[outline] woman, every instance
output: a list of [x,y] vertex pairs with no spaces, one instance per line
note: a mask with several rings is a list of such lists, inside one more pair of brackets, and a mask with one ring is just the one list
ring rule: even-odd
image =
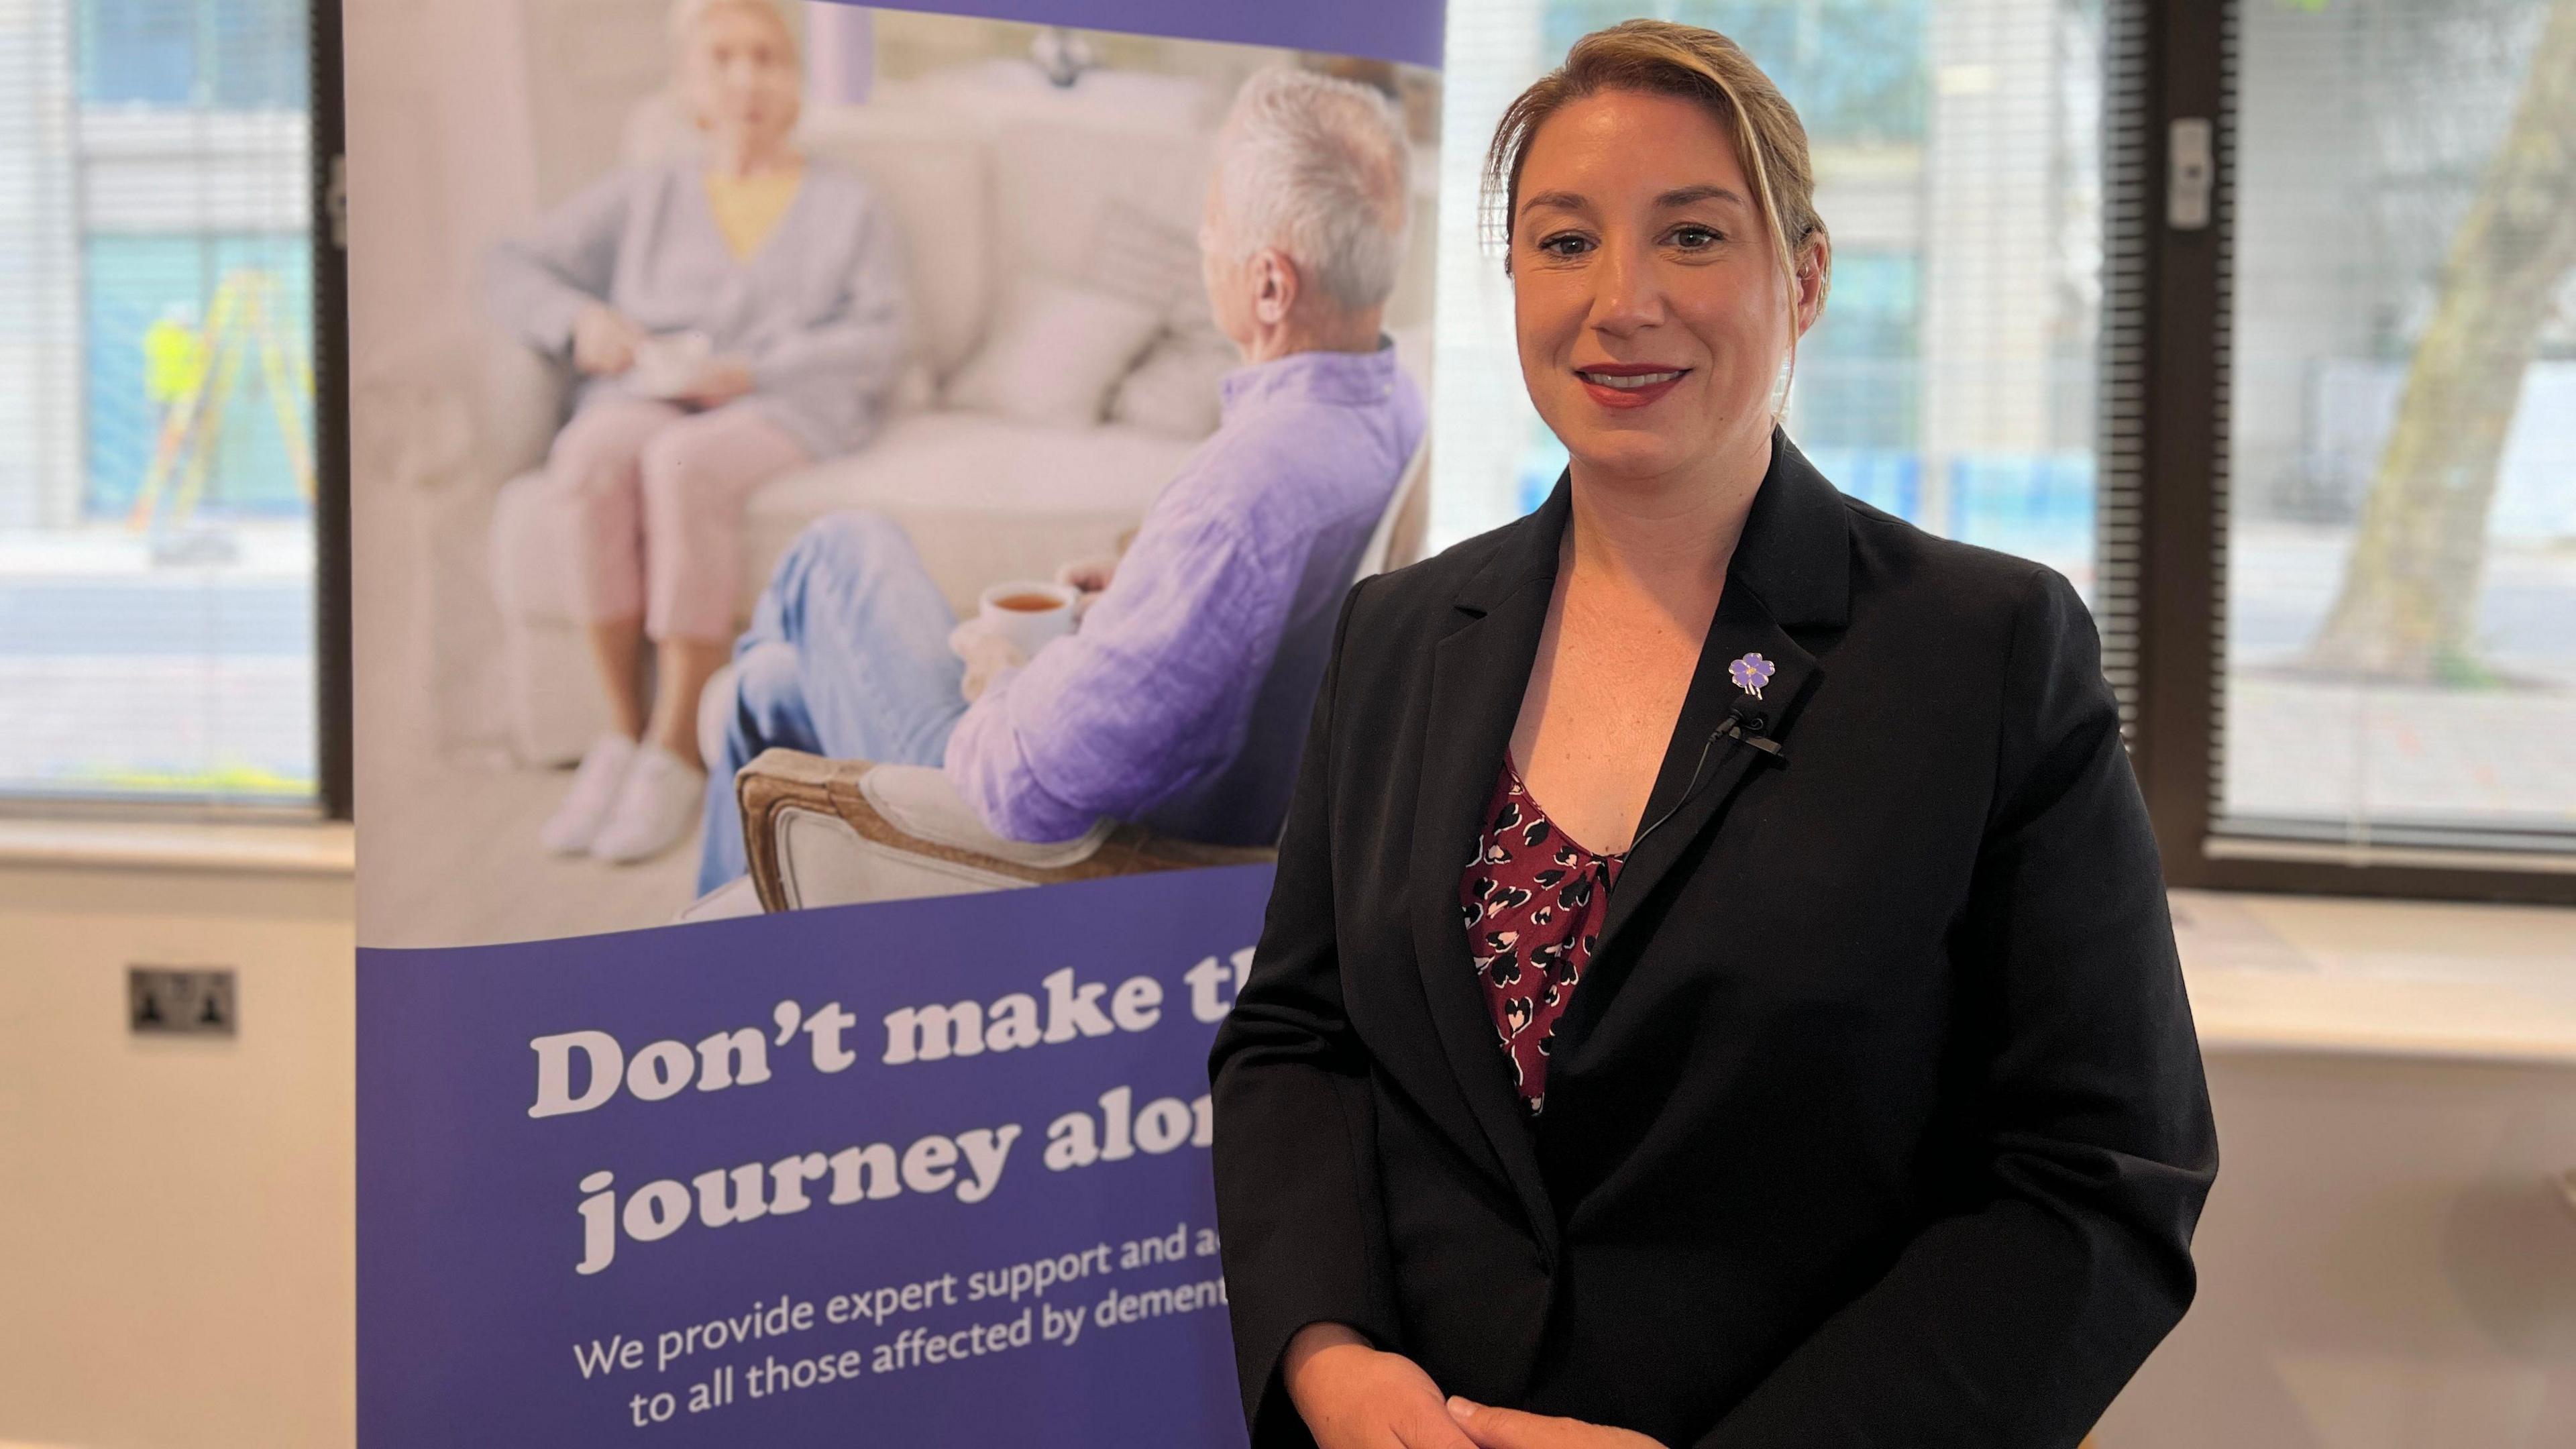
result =
[[1777,429],[1775,396],[1825,298],[1831,255],[1795,114],[1735,45],[1704,29],[1637,21],[1588,37],[1507,112],[1490,155],[1507,217],[1521,365],[1533,399],[1572,463],[1536,514],[1353,591],[1313,722],[1260,949],[1213,1052],[1217,1192],[1239,1365],[1256,1445],[1429,1449],[1645,1446],[2073,1446],[2190,1299],[2189,1235],[2214,1172],[2213,1129],[2151,840],[2084,605],[2045,567],[1936,539],[1835,493]]
[[622,862],[647,858],[692,833],[701,790],[695,702],[734,637],[741,514],[751,489],[794,465],[857,448],[873,431],[904,360],[905,305],[892,223],[859,179],[802,158],[790,140],[801,102],[795,39],[774,0],[680,0],[673,17],[679,93],[705,140],[692,156],[620,171],[564,204],[530,238],[494,249],[490,281],[495,315],[530,345],[566,357],[584,377],[574,416],[551,449],[548,478],[579,510],[579,587],[615,728],[591,746],[541,837],[550,850]]

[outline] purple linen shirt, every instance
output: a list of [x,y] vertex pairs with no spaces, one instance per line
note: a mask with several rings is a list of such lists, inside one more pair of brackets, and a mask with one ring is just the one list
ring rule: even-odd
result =
[[1077,633],[1043,647],[1026,666],[1000,673],[960,721],[946,746],[945,771],[990,830],[1012,839],[1049,842],[1081,834],[1100,816],[1136,821],[1181,838],[1224,844],[1274,844],[1282,823],[1305,728],[1330,650],[1332,629],[1362,553],[1426,428],[1421,395],[1384,343],[1373,353],[1306,352],[1244,367],[1224,378],[1222,423],[1157,494],[1105,592],[1092,602]]

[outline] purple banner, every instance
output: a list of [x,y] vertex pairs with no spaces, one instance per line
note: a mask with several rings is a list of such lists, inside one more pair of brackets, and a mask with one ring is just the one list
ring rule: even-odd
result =
[[1445,8],[1441,0],[1297,0],[1288,3],[1246,3],[1242,0],[907,0],[901,9],[1245,44],[1292,48],[1405,62],[1435,68],[1441,65]]
[[370,1449],[498,1445],[1241,1445],[1209,1177],[1206,1051],[1257,933],[1271,870],[1252,866],[854,907],[521,945],[359,954],[359,1440]]

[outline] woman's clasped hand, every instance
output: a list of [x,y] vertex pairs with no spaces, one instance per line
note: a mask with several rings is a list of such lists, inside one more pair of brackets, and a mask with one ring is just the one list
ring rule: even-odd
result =
[[1301,1331],[1291,1343],[1283,1365],[1284,1387],[1320,1449],[1663,1449],[1655,1440],[1630,1430],[1476,1404],[1444,1393],[1418,1365],[1403,1355],[1379,1350],[1354,1330],[1338,1324],[1314,1324]]
[[604,303],[592,303],[583,307],[575,316],[572,336],[573,358],[576,368],[587,375],[618,376],[633,369],[638,350],[647,339],[647,332],[625,314]]

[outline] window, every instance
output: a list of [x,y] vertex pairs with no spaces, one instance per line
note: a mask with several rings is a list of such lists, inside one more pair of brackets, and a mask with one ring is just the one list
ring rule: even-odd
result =
[[[1935,531],[2044,560],[2073,578],[2094,607],[2171,883],[2178,885],[2576,901],[2576,425],[2576,6],[2576,0],[1588,0],[1452,0],[1445,133],[1481,139],[1508,100],[1586,31],[1641,12],[1713,26],[1744,43],[1806,118],[1837,261],[1833,298],[1802,348],[1788,430],[1843,490]],[[1470,205],[1442,211],[1432,542],[1449,543],[1534,507],[1565,461],[1524,400],[1513,348],[1510,287]],[[2207,219],[2168,210],[2173,125],[2213,127],[2215,176]],[[1477,147],[1444,149],[1444,196],[1476,196]]]
[[2316,6],[2253,0],[2237,15],[2234,272],[2228,375],[2223,721],[2214,829],[2235,839],[2576,851],[2576,171],[2576,4],[2568,0],[2343,0]]
[[[1786,424],[1801,446],[1844,491],[1943,534],[2043,559],[2089,589],[2094,571],[2094,378],[2100,298],[2100,24],[2095,0],[1507,0],[1461,0],[1452,6],[1446,132],[1472,142],[1443,149],[1446,195],[1473,197],[1480,146],[1506,101],[1589,31],[1641,12],[1709,26],[1736,38],[1780,85],[1809,128],[1821,211],[1837,243],[1832,294],[1824,316],[1802,345]],[[1534,508],[1564,465],[1564,452],[1528,407],[1513,362],[1509,284],[1471,206],[1444,207],[1434,535],[1443,544]]]
[[28,0],[0,16],[0,145],[1,355],[9,360],[0,441],[0,797],[15,800],[312,808],[321,802],[316,656],[316,503],[326,469],[317,462],[310,26],[305,0]]

